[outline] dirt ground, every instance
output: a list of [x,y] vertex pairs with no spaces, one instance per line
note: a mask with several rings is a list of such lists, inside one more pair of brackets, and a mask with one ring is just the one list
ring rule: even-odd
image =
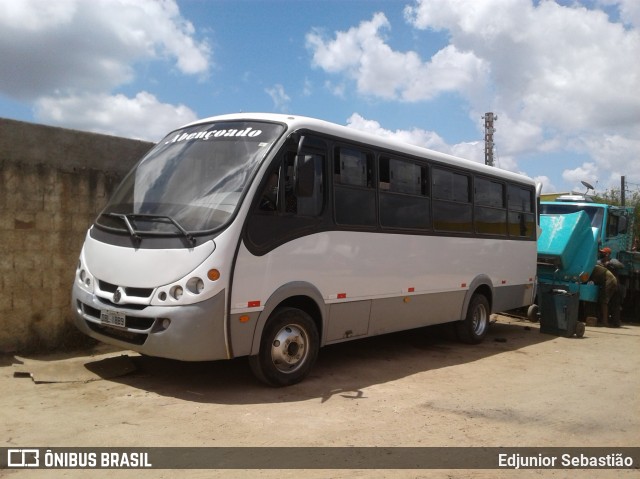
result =
[[[640,446],[640,325],[626,323],[619,329],[588,327],[583,338],[565,338],[540,333],[537,324],[511,317],[497,315],[487,338],[481,345],[469,346],[456,342],[442,328],[428,328],[340,344],[323,349],[311,375],[302,383],[282,390],[266,387],[254,380],[245,359],[204,363],[186,363],[140,356],[135,353],[118,351],[103,346],[74,354],[26,358],[4,357],[0,365],[0,419],[3,447],[284,446],[472,446],[539,447]],[[640,477],[640,470],[306,470],[149,470],[141,471],[0,469],[0,476],[15,478],[82,477],[218,477],[313,478],[336,477],[443,477],[447,478],[542,477]]]

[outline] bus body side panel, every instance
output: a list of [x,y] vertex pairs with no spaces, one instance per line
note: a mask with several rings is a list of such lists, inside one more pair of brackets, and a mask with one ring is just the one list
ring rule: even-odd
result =
[[458,318],[460,307],[465,295],[465,291],[449,291],[418,295],[411,295],[380,299],[373,301],[370,325],[370,335],[376,335],[425,326],[449,322]]
[[[305,236],[285,244],[262,256],[254,256],[241,243],[234,273],[231,306],[232,315],[255,312],[246,305],[268,305],[272,308],[289,294],[279,294],[277,301],[273,293],[284,285],[300,282],[314,286],[322,303],[329,306],[329,314],[324,315],[322,328],[324,344],[337,341],[462,319],[466,313],[466,305],[478,284],[479,272],[483,272],[489,291],[495,291],[495,298],[489,297],[496,307],[528,305],[527,291],[534,290],[536,243],[532,241],[515,241],[471,238],[336,231],[329,231]],[[260,320],[256,328],[251,351],[255,355],[262,328],[270,313],[260,306]],[[233,333],[234,355],[247,349],[246,338],[238,339]],[[532,257],[531,267],[524,266],[520,258]],[[236,352],[235,343],[244,344]],[[510,261],[508,255],[519,259]]]
[[372,308],[372,300],[366,300],[364,301],[354,301],[343,303],[335,303],[330,305],[329,321],[326,329],[325,342],[328,343],[349,339],[366,336],[370,334],[369,320]]
[[519,285],[509,285],[497,287],[494,290],[494,300],[492,306],[492,313],[496,313],[513,309],[532,304],[534,301],[534,284],[521,284]]

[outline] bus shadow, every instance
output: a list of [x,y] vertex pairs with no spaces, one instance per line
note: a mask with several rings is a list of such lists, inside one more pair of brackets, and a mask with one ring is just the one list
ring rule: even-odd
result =
[[246,358],[223,361],[193,363],[141,356],[132,358],[137,368],[136,373],[108,380],[160,395],[192,402],[230,404],[259,404],[302,401],[316,399],[325,402],[336,396],[349,399],[363,398],[367,387],[396,380],[419,373],[466,364],[491,356],[522,349],[557,337],[539,333],[538,326],[526,321],[493,323],[484,342],[478,345],[468,345],[458,342],[452,332],[450,325],[436,326],[400,332],[333,345],[323,348],[311,373],[303,382],[286,388],[272,388],[258,382],[251,373]]

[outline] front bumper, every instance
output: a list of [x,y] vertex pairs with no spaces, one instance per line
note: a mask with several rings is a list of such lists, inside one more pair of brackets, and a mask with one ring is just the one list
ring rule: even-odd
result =
[[[147,355],[187,361],[201,361],[229,359],[225,328],[225,290],[222,291],[212,298],[195,304],[176,306],[148,306],[134,309],[120,307],[102,302],[95,296],[74,285],[72,295],[72,310],[76,326],[84,333],[102,342],[138,352]],[[117,311],[126,315],[125,327],[121,327],[103,324],[100,318],[102,310]]]

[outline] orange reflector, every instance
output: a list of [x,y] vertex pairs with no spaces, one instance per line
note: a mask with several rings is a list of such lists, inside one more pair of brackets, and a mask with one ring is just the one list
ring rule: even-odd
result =
[[212,269],[208,271],[207,276],[209,280],[214,281],[218,280],[220,277],[220,272],[216,269]]
[[241,323],[245,323],[249,321],[250,319],[250,317],[248,315],[244,315],[239,317],[239,320]]
[[580,279],[582,283],[586,283],[589,279],[590,275],[587,273],[582,272],[580,276]]
[[403,300],[404,303],[409,303],[411,300],[411,298],[409,297],[404,297]]

